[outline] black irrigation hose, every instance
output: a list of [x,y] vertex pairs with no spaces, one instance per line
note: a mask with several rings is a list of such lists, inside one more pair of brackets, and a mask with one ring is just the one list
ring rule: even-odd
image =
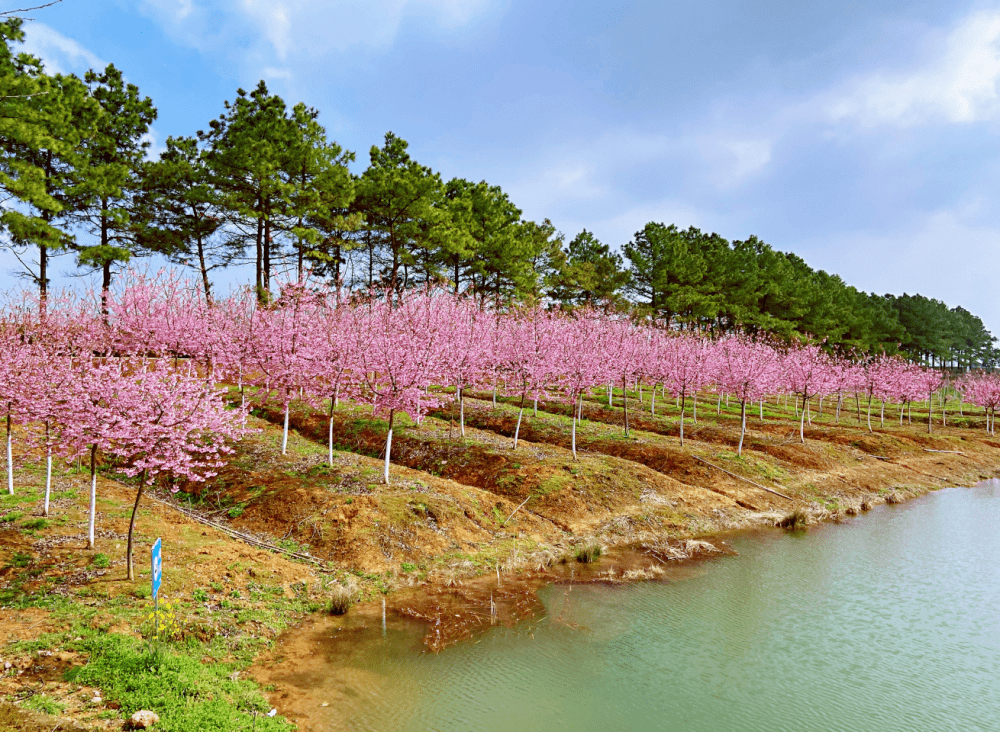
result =
[[148,495],[149,499],[173,509],[198,522],[212,527],[223,532],[232,537],[254,546],[283,554],[304,561],[314,564],[324,571],[331,571],[323,561],[311,556],[287,550],[205,518],[194,512],[183,508],[172,503]]

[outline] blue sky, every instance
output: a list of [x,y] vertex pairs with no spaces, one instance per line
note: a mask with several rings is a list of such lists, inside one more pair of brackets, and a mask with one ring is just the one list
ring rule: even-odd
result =
[[[28,48],[55,70],[79,72],[112,61],[158,105],[153,143],[204,128],[240,86],[251,89],[261,77],[290,103],[302,101],[317,108],[330,137],[358,155],[358,172],[367,162],[367,150],[390,130],[408,140],[413,157],[443,174],[500,184],[530,219],[548,218],[570,238],[585,227],[618,248],[648,221],[693,225],[734,240],[754,235],[869,292],[919,293],[968,308],[1000,336],[1000,302],[994,290],[1000,257],[1000,150],[996,144],[1000,111],[1000,3],[883,1],[825,3],[785,0],[609,3],[511,0],[68,0],[35,13],[27,28]],[[56,270],[73,271],[68,259]]]

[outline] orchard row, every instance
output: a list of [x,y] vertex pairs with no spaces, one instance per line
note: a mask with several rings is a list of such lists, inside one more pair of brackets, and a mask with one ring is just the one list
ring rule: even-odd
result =
[[[882,355],[831,356],[818,344],[785,344],[736,334],[715,340],[587,310],[564,311],[530,308],[496,311],[445,292],[432,290],[362,300],[345,298],[340,290],[289,284],[275,302],[262,306],[250,291],[209,305],[196,288],[172,276],[148,278],[131,274],[125,285],[100,300],[49,297],[42,305],[29,294],[5,309],[0,320],[0,404],[6,417],[8,490],[13,494],[12,425],[17,422],[44,450],[47,460],[45,510],[48,514],[52,458],[89,456],[91,471],[89,543],[94,543],[97,455],[112,456],[123,474],[140,477],[136,509],[147,481],[160,473],[200,481],[222,466],[233,442],[247,433],[247,409],[266,402],[284,409],[283,453],[287,445],[289,405],[297,398],[330,409],[329,460],[333,462],[333,412],[343,397],[372,406],[373,413],[388,416],[384,476],[388,485],[395,414],[404,413],[417,423],[446,399],[455,399],[464,436],[464,398],[468,390],[491,390],[516,399],[520,407],[512,446],[516,450],[526,401],[560,401],[573,406],[571,447],[576,458],[576,430],[585,395],[598,388],[651,391],[649,408],[655,416],[657,391],[680,401],[680,444],[689,400],[705,390],[736,399],[741,407],[740,455],[745,435],[748,406],[779,394],[801,400],[799,435],[802,441],[811,398],[836,399],[838,418],[845,395],[865,404],[869,431],[873,403],[880,405],[882,421],[886,403],[932,402],[945,385],[986,410],[988,431],[1000,399],[1000,377],[977,372],[952,381],[948,374]],[[621,399],[626,435],[629,430],[629,399]]]

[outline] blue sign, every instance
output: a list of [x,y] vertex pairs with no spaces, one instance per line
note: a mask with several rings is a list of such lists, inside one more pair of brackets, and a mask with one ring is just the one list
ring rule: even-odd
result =
[[155,542],[152,548],[151,557],[152,583],[152,595],[155,601],[161,583],[162,575],[161,544],[161,540],[159,537]]

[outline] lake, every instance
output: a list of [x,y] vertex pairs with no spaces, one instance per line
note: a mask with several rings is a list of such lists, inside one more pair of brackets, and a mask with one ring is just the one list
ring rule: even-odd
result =
[[846,523],[825,525],[794,534],[774,531],[736,537],[729,542],[740,553],[679,568],[668,580],[628,585],[553,585],[541,591],[545,615],[512,628],[495,628],[435,655],[423,650],[421,625],[392,622],[384,639],[380,628],[328,633],[318,651],[328,663],[299,681],[309,686],[308,713],[321,729],[389,731],[640,730],[703,732],[740,730],[931,732],[1000,730],[1000,481],[988,481],[971,488],[942,490],[900,505],[880,507]]

